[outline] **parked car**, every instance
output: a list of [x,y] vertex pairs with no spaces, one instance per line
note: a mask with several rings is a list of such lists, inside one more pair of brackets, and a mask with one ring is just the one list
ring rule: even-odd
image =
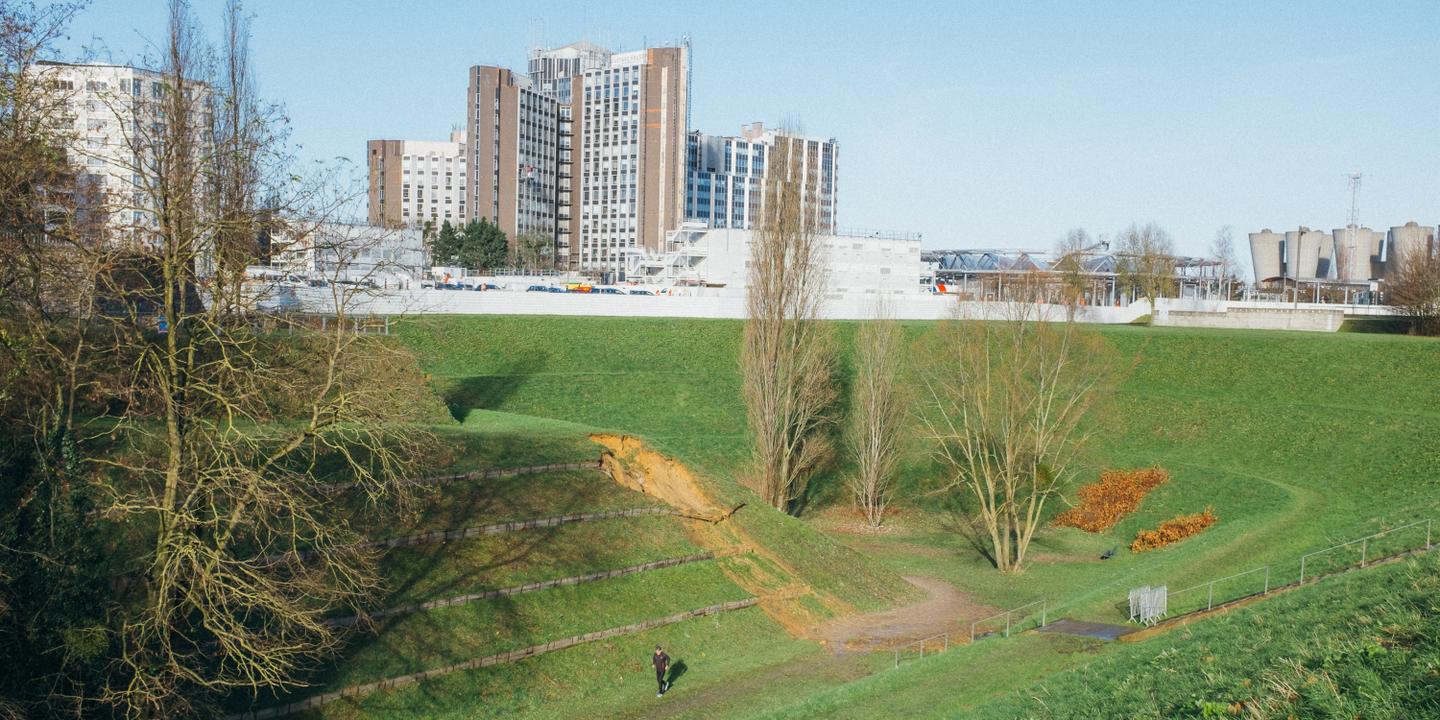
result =
[[495,284],[489,283],[485,283],[481,285],[477,285],[477,290],[482,289],[487,291],[492,290],[501,290],[502,288]]
[[617,288],[609,287],[602,287],[600,288],[596,288],[593,292],[600,294],[621,295],[625,294],[623,291]]
[[551,287],[546,290],[552,293],[566,293],[568,292],[565,288],[561,287]]
[[548,292],[552,289],[544,285],[540,285],[532,285],[527,288],[525,292]]
[[629,295],[654,296],[655,294],[654,292],[646,290],[633,289],[629,291]]

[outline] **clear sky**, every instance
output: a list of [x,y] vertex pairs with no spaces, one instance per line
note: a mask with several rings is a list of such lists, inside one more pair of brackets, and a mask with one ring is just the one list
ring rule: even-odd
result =
[[[921,231],[929,248],[1000,247],[1048,249],[1071,226],[1111,234],[1133,221],[1156,221],[1172,232],[1181,251],[1202,253],[1221,225],[1233,225],[1242,251],[1245,232],[1307,225],[1328,229],[1344,225],[1350,204],[1345,173],[1363,171],[1360,219],[1371,227],[1440,222],[1440,0],[1319,2],[862,2],[766,3],[546,0],[520,2],[413,0],[249,0],[261,92],[287,106],[295,139],[308,157],[362,160],[367,138],[441,139],[463,120],[467,68],[476,63],[523,68],[528,46],[590,39],[620,50],[662,44],[689,33],[693,44],[692,129],[733,135],[744,122],[790,120],[810,134],[836,137],[841,142],[838,209],[841,225]],[[101,37],[114,61],[131,60],[164,31],[164,0],[95,0],[71,31],[75,47]],[[212,32],[220,29],[220,0],[194,0],[195,12]]]

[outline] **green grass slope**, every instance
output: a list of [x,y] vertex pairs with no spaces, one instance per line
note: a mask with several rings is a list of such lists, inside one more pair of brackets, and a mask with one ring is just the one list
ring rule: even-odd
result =
[[413,351],[454,414],[468,426],[498,411],[642,437],[658,450],[681,459],[705,477],[719,502],[731,507],[747,502],[749,508],[734,518],[755,541],[780,554],[810,584],[866,611],[915,596],[909,586],[890,572],[816,532],[806,524],[768,509],[739,480],[748,446],[736,358],[740,324],[707,320],[465,316],[414,319],[398,325],[399,336]]
[[[1070,669],[995,695],[997,684],[975,669],[982,665],[971,655],[1001,652],[1008,643],[990,642],[925,659],[777,709],[745,716],[759,718],[949,718],[999,719],[1245,717],[1268,718],[1411,718],[1440,716],[1440,563],[1434,554],[1351,574],[1298,590],[1134,644],[1117,644],[1097,657],[1098,644],[1072,640]],[[1029,644],[1062,642],[1033,635],[1021,639]]]
[[[999,577],[949,529],[941,512],[891,541],[940,549],[927,560],[907,552],[887,552],[883,540],[867,547],[898,570],[948,577],[992,604],[1007,606],[1046,596],[1089,613],[1109,613],[1128,587],[1153,581],[1182,585],[1266,564],[1288,564],[1304,552],[1431,514],[1440,502],[1440,456],[1425,439],[1440,436],[1440,344],[1403,336],[1105,327],[1100,331],[1123,355],[1136,360],[1107,410],[1092,453],[1091,470],[1161,464],[1175,479],[1151,495],[1137,513],[1103,536],[1048,529],[1037,541],[1037,562],[1023,576]],[[747,453],[737,357],[741,323],[713,320],[528,317],[436,317],[405,323],[399,332],[452,405],[518,413],[638,434],[708,474],[730,498],[745,497],[735,480]],[[1181,512],[1195,512],[1212,505],[1222,521],[1207,533],[1169,549],[1136,556],[1123,549],[1137,532]],[[940,471],[917,445],[906,465],[902,501],[936,512],[936,502],[920,497]],[[843,466],[816,481],[818,502],[844,503],[838,488]],[[755,533],[784,544],[790,521],[765,515]],[[815,577],[824,579],[843,567],[847,554],[814,561]],[[854,323],[838,323],[844,368]],[[873,588],[847,588],[844,578],[835,585],[861,605]],[[1101,551],[1120,544],[1121,556],[1107,563],[1091,562]],[[906,329],[916,337],[930,324],[909,323]]]

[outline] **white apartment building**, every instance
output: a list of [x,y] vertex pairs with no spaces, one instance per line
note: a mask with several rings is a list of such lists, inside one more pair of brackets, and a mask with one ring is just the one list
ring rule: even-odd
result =
[[764,185],[770,169],[766,159],[773,154],[777,142],[789,142],[801,176],[802,202],[820,233],[833,233],[837,226],[836,218],[838,143],[834,138],[805,137],[778,133],[758,122],[742,127],[741,136],[709,136],[697,131],[690,133],[687,146],[686,220],[703,223],[715,228],[753,228],[762,218]]
[[[144,163],[156,126],[156,102],[165,92],[164,76],[156,72],[122,65],[100,64],[76,64],[42,61],[35,64],[33,71],[58,92],[67,96],[68,129],[74,134],[70,152],[71,160],[80,170],[79,181],[85,193],[80,212],[101,213],[106,219],[104,224],[113,236],[153,226],[155,219],[144,189],[144,177],[151,173]],[[203,98],[195,104],[198,109],[205,107]]]
[[369,222],[373,225],[389,227],[422,227],[428,221],[439,227],[446,219],[457,225],[463,224],[466,214],[468,174],[466,148],[463,130],[453,130],[448,141],[400,140],[372,140],[367,143],[367,161],[369,172]]

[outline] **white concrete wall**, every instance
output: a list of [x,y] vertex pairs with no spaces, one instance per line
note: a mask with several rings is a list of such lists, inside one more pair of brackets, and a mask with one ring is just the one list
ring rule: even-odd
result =
[[[676,296],[646,296],[496,291],[470,291],[419,289],[380,291],[340,291],[334,288],[286,288],[284,307],[314,312],[332,312],[338,295],[351,313],[386,315],[415,314],[465,314],[723,318],[742,319],[746,313],[744,295]],[[1012,316],[1005,304],[994,303],[958,302],[954,296],[916,295],[890,297],[890,313],[898,319],[933,320],[948,318],[958,313],[968,318],[1003,319]],[[829,319],[865,319],[873,316],[874,296],[850,295],[837,299],[826,299],[823,316]],[[1143,302],[1127,307],[1083,307],[1076,318],[1085,322],[1116,324],[1130,323],[1148,311]],[[1046,319],[1064,319],[1064,307],[1047,305],[1042,311]]]
[[1153,317],[1153,323],[1160,326],[1284,330],[1330,332],[1338,331],[1346,315],[1345,307],[1308,304],[1300,306],[1271,303],[1243,303],[1227,301],[1199,301],[1173,302],[1161,300]]

